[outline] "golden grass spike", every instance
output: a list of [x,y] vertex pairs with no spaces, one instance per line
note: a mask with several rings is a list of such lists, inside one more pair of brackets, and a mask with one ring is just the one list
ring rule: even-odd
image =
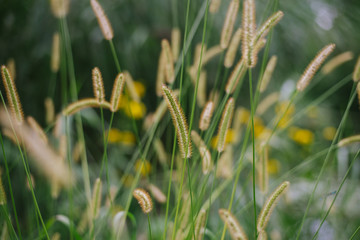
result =
[[202,168],[203,174],[207,174],[211,171],[212,167],[211,153],[210,152],[207,147],[205,143],[201,138],[200,136],[196,131],[192,130],[191,133],[191,137],[200,154],[202,161]]
[[119,73],[116,78],[114,83],[112,92],[110,104],[111,106],[110,108],[112,112],[115,112],[119,110],[121,97],[122,94],[125,81],[125,77],[126,77],[123,73]]
[[153,207],[152,200],[148,193],[148,192],[143,189],[139,188],[138,188],[133,191],[133,195],[137,200],[143,212],[147,214],[150,213]]
[[172,52],[174,63],[178,59],[180,50],[181,37],[181,33],[179,28],[177,27],[175,28],[173,28],[171,34],[171,42]]
[[[204,56],[202,60],[202,66],[205,66],[211,59],[220,54],[220,53],[224,51],[225,50],[221,48],[220,45],[216,45],[206,50],[206,52],[203,51],[203,56]],[[198,69],[198,65],[196,65],[196,70]]]
[[225,209],[219,209],[219,213],[220,217],[223,221],[228,229],[230,233],[231,237],[232,240],[246,240],[248,239],[245,233],[234,215],[229,211]]
[[92,78],[94,97],[100,102],[106,101],[105,100],[105,96],[103,80],[101,73],[98,67],[95,67],[92,71]]
[[316,56],[310,63],[307,67],[297,83],[297,90],[301,92],[302,91],[307,87],[314,75],[328,56],[329,56],[334,49],[335,48],[335,44],[329,44],[320,50]]
[[195,231],[195,233],[192,239],[197,240],[202,240],[204,235],[205,230],[206,218],[206,211],[205,209],[201,209],[196,219],[194,233]]
[[95,181],[93,188],[93,190],[91,202],[91,209],[92,219],[96,219],[97,218],[99,214],[99,210],[101,205],[101,199],[102,187],[102,183],[100,178],[97,178]]
[[220,45],[222,49],[226,49],[227,48],[231,38],[233,31],[234,24],[237,16],[240,2],[239,0],[232,0],[229,4],[224,23],[222,30],[221,36]]
[[268,222],[273,209],[274,209],[280,197],[286,190],[289,186],[291,184],[287,181],[285,181],[277,187],[271,195],[267,199],[265,204],[262,209],[257,221],[257,229],[259,232],[265,229]]
[[256,45],[257,41],[261,39],[266,37],[267,33],[281,20],[284,15],[284,14],[282,11],[278,11],[272,15],[261,25],[256,33],[256,34],[254,41]]
[[168,41],[169,40],[163,39],[161,43],[162,45],[162,49],[164,52],[164,61],[165,67],[164,65],[165,72],[166,82],[170,84],[174,82],[175,78],[174,69],[174,62],[172,52]]
[[53,36],[52,48],[51,59],[51,70],[53,73],[57,73],[59,71],[60,61],[60,37],[58,32],[55,32]]
[[271,106],[278,102],[280,94],[278,92],[274,92],[265,97],[259,104],[256,110],[256,115],[260,116],[261,115],[265,113]]
[[250,67],[255,67],[257,63],[258,59],[258,54],[264,47],[266,43],[266,39],[263,38],[256,42],[256,43],[251,53],[251,60],[252,66]]
[[343,139],[339,141],[337,145],[339,146],[337,147],[343,147],[353,143],[360,142],[360,135],[353,135],[355,136],[351,136]]
[[153,145],[154,143],[155,152],[157,153],[160,163],[165,166],[167,163],[167,154],[165,150],[165,148],[163,144],[159,138],[157,138],[155,139]]
[[70,2],[69,0],[52,0],[50,1],[51,7],[51,9],[54,16],[58,18],[61,18],[66,16],[69,10],[69,6]]
[[207,72],[204,70],[200,72],[198,87],[197,98],[197,102],[198,106],[203,107],[205,105],[206,101],[206,95],[207,77]]
[[[193,64],[192,68],[195,69],[192,71],[195,71],[195,76],[198,69],[200,61],[201,53],[201,49],[202,47],[203,49],[203,56],[207,55],[206,54],[207,48],[206,44],[203,45],[203,48],[201,42],[195,46],[194,55]],[[204,59],[202,59],[202,65],[204,65]]]
[[241,28],[238,28],[234,34],[232,38],[226,53],[224,62],[224,66],[227,68],[233,67],[231,66],[233,65],[235,58],[236,54],[238,50],[239,45],[241,40],[242,35],[242,31]]
[[126,86],[132,99],[137,102],[141,102],[140,96],[139,95],[137,91],[135,86],[134,81],[131,75],[128,71],[124,71],[125,77]]
[[46,98],[44,103],[45,107],[46,116],[45,119],[47,124],[49,124],[53,122],[55,117],[55,113],[53,100],[50,98]]
[[229,126],[230,126],[234,110],[235,105],[234,100],[233,98],[230,98],[227,102],[222,115],[221,121],[219,125],[218,136],[218,142],[217,149],[220,153],[221,152],[224,150],[225,145],[225,141]]
[[39,124],[33,117],[29,116],[27,117],[27,121],[29,125],[34,131],[35,132],[36,132],[41,139],[46,143],[48,142],[48,139],[46,134],[42,128]]
[[94,12],[98,21],[98,23],[105,39],[108,40],[112,40],[114,35],[113,34],[113,30],[110,22],[105,14],[103,9],[97,0],[91,0],[91,5]]
[[244,0],[243,7],[243,11],[242,28],[243,32],[242,47],[242,53],[244,60],[245,65],[248,67],[254,67],[253,59],[252,59],[254,47],[256,43],[254,41],[254,37],[256,29],[255,18],[255,4],[254,0]]
[[360,79],[360,56],[359,56],[356,63],[353,74],[353,80],[354,82],[358,82]]
[[16,79],[16,64],[14,58],[9,58],[6,64],[6,65],[12,77],[13,81],[17,80]]
[[268,238],[267,239],[267,234],[265,230],[261,230],[263,231],[260,231],[258,235],[257,240],[267,240]]
[[158,64],[157,74],[156,83],[156,95],[160,97],[161,95],[162,97],[162,86],[165,82],[165,61],[164,50],[161,50],[159,57]]
[[1,68],[2,77],[4,86],[5,86],[8,103],[10,105],[12,113],[15,118],[16,122],[19,124],[23,123],[24,119],[21,102],[20,101],[17,91],[16,86],[11,76],[9,71],[6,66],[3,65]]
[[231,74],[229,78],[225,89],[226,93],[231,94],[234,92],[239,81],[239,80],[243,78],[247,70],[247,68],[245,64],[244,63],[244,59],[242,58],[237,64]]
[[0,174],[0,205],[5,205],[7,202],[6,196],[2,181],[1,176]]
[[212,0],[210,4],[209,9],[210,13],[216,13],[218,11],[221,4],[221,0]]
[[201,114],[200,120],[199,122],[199,126],[200,130],[204,131],[207,130],[210,124],[212,117],[214,109],[214,102],[212,101],[208,101],[205,106]]
[[162,90],[163,88],[163,95],[166,101],[173,120],[173,123],[177,132],[177,135],[179,147],[183,158],[190,158],[192,153],[191,150],[191,142],[189,136],[189,132],[187,122],[184,114],[183,111],[176,98],[172,91],[164,85],[163,84]]
[[258,178],[259,187],[262,193],[267,193],[268,189],[269,176],[268,175],[268,146],[263,144],[262,145],[260,149],[259,160],[259,164],[257,164],[258,168]]
[[272,56],[269,61],[266,67],[263,77],[261,81],[260,90],[261,93],[265,91],[269,83],[272,76],[272,75],[277,63],[277,56]]
[[166,197],[164,193],[156,186],[153,184],[149,184],[148,187],[148,189],[153,197],[154,197],[157,202],[161,203],[165,203],[167,198]]
[[63,110],[63,114],[66,115],[71,115],[76,113],[81,110],[85,108],[94,107],[99,107],[111,109],[112,107],[113,106],[109,103],[105,101],[100,103],[97,99],[93,98],[88,98],[80,100],[79,100],[70,104]]
[[[158,124],[165,114],[167,109],[167,104],[166,100],[163,100],[159,105],[151,118],[152,118],[150,126],[151,125],[154,123]],[[174,90],[173,93],[176,98],[179,94],[179,92],[178,90]]]
[[342,64],[353,59],[354,56],[352,52],[351,51],[347,51],[336,56],[331,59],[325,64],[324,65],[321,70],[323,74],[328,74]]

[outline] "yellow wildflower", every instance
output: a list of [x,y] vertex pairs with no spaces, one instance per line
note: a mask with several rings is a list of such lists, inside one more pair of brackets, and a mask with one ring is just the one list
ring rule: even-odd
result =
[[134,83],[135,89],[137,93],[139,96],[140,97],[142,98],[145,94],[146,89],[144,85],[140,82],[138,81],[134,81]]
[[298,128],[296,127],[291,127],[289,130],[289,137],[294,141],[302,145],[308,145],[312,143],[314,138],[314,135],[310,130]]
[[145,160],[143,161],[140,159],[138,159],[135,164],[135,167],[136,171],[140,171],[140,174],[144,177],[146,177],[151,171],[152,167],[149,161]]
[[136,137],[135,136],[132,132],[128,131],[123,131],[122,134],[122,136],[120,140],[121,143],[127,145],[134,145],[136,141]]
[[122,136],[121,132],[117,129],[111,128],[108,133],[108,142],[111,143],[115,143],[120,141]]
[[127,116],[132,117],[135,119],[142,119],[146,112],[146,108],[144,104],[140,102],[141,103],[134,101],[130,101],[127,106],[124,107],[124,111]]
[[336,133],[336,128],[331,126],[324,128],[322,133],[324,138],[329,141],[332,141]]
[[241,107],[240,122],[243,124],[247,124],[249,120],[250,116],[250,111],[246,110],[248,109],[242,108]]
[[268,162],[268,173],[271,174],[275,174],[279,173],[280,165],[279,161],[275,159],[269,159]]
[[127,145],[134,145],[136,141],[135,135],[132,132],[128,131],[121,131],[117,129],[113,128],[109,130],[108,135],[108,142],[111,143],[119,143]]

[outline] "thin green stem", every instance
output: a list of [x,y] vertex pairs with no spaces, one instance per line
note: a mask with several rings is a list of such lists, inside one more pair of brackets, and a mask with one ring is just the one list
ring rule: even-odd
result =
[[114,45],[112,40],[109,40],[109,42],[111,50],[114,60],[117,70],[120,74],[121,70],[118,58],[116,52]]
[[351,236],[349,239],[349,240],[353,240],[356,235],[359,231],[360,229],[360,224],[355,231]]
[[151,223],[149,213],[147,215],[148,221],[149,235],[149,240],[152,240]]

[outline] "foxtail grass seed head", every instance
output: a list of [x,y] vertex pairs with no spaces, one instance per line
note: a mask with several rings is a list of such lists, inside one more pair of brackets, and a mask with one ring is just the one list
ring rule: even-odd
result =
[[47,124],[49,124],[53,122],[55,117],[55,113],[53,100],[50,98],[46,98],[44,103],[45,105],[46,119],[45,119]]
[[269,61],[266,67],[263,77],[261,81],[260,90],[261,93],[265,91],[269,83],[276,65],[277,63],[277,56],[272,56]]
[[[217,45],[212,47],[208,49],[207,49],[202,60],[202,66],[204,66],[211,60],[218,55],[224,51],[224,49],[219,45]],[[196,65],[196,70],[198,66],[199,65]],[[204,53],[204,51],[202,52]]]
[[95,67],[92,71],[92,81],[93,85],[94,97],[100,102],[106,101],[105,100],[105,96],[103,80],[101,73],[98,67]]
[[58,32],[56,32],[53,36],[52,48],[51,59],[51,70],[53,73],[57,73],[59,69],[60,63],[60,37]]
[[254,0],[244,0],[243,5],[243,11],[242,28],[243,32],[242,47],[242,53],[244,60],[245,65],[248,67],[252,67],[254,66],[253,59],[252,59],[254,47],[256,43],[254,41],[254,37],[256,28],[255,17],[255,4]]
[[255,165],[258,167],[258,178],[259,187],[262,193],[267,193],[268,189],[268,184],[269,180],[268,173],[268,147],[266,144],[262,144],[261,149],[260,147],[259,162],[260,164]]
[[348,137],[343,139],[339,141],[337,145],[339,146],[337,147],[343,147],[353,143],[357,143],[360,142],[360,135],[353,135],[355,136]]
[[46,143],[48,142],[48,140],[47,136],[42,128],[39,124],[33,117],[29,116],[27,117],[27,121],[29,125],[34,131],[35,132],[36,132],[41,139]]
[[252,51],[251,52],[251,57],[250,55],[252,65],[248,67],[250,67],[252,68],[256,66],[258,59],[258,54],[264,47],[266,43],[266,39],[263,38],[256,42],[256,43]]
[[173,28],[171,34],[171,44],[173,57],[174,63],[178,59],[180,50],[181,37],[181,33],[179,28],[177,27],[175,28]]
[[220,217],[223,221],[228,229],[230,233],[231,237],[232,240],[246,240],[248,239],[245,233],[234,215],[229,211],[225,209],[219,209],[219,213]]
[[9,71],[11,76],[12,76],[13,81],[15,81],[16,77],[16,64],[14,58],[10,58],[7,62],[6,65]]
[[184,114],[183,111],[176,98],[172,91],[164,85],[163,84],[162,90],[163,88],[163,95],[166,101],[173,120],[173,123],[177,132],[177,135],[179,147],[183,158],[190,158],[192,153],[191,150],[191,142],[189,136],[189,132],[187,122]]
[[163,144],[159,138],[156,138],[154,141],[154,147],[156,154],[157,152],[158,158],[161,164],[165,166],[167,163],[167,154],[165,150],[165,148]]
[[66,116],[68,115],[72,115],[78,112],[83,109],[93,107],[100,107],[110,109],[112,109],[112,105],[109,103],[105,101],[100,103],[98,100],[99,99],[91,98],[87,98],[85,99],[79,100],[70,104],[63,110],[63,114]]
[[66,16],[69,10],[69,6],[70,0],[52,0],[50,1],[51,7],[51,9],[54,16],[58,18],[61,18]]
[[105,14],[103,9],[97,0],[91,0],[91,5],[94,12],[98,21],[99,25],[105,39],[108,40],[112,40],[113,38],[113,30],[110,22]]
[[10,106],[13,115],[17,123],[19,124],[23,123],[24,119],[21,102],[20,101],[17,91],[16,86],[11,76],[9,71],[6,66],[3,65],[1,68],[1,72],[4,86],[5,86],[8,103]]
[[112,112],[115,112],[119,110],[121,97],[122,94],[125,81],[125,76],[123,73],[119,73],[116,78],[114,83],[112,92],[110,104],[111,106],[110,108]]
[[255,45],[257,41],[262,38],[265,38],[268,32],[283,18],[284,14],[282,11],[278,11],[268,18],[259,28],[259,29],[256,33],[255,40],[254,38],[255,43]]
[[165,203],[167,198],[166,197],[164,193],[156,186],[153,184],[149,184],[148,186],[148,190],[149,190],[151,194],[157,202],[161,203]]
[[302,75],[298,81],[297,86],[297,91],[302,92],[309,84],[314,75],[328,56],[329,56],[334,49],[335,48],[335,44],[329,44],[319,51],[319,52],[316,56],[310,63],[307,67]]
[[164,65],[165,72],[166,82],[170,84],[174,82],[175,78],[174,71],[174,62],[172,52],[168,40],[164,39],[163,39],[161,43],[162,45],[162,49],[164,53],[164,59],[165,67]]
[[246,65],[244,63],[244,59],[242,58],[237,64],[231,74],[226,85],[225,89],[226,93],[231,94],[235,91],[237,85],[240,79],[242,79],[246,73],[247,69]]
[[265,230],[261,230],[263,231],[260,231],[258,235],[257,240],[267,240],[268,238],[267,239],[267,234]]
[[204,131],[208,129],[211,121],[214,109],[214,102],[212,101],[208,101],[205,106],[202,112],[200,117],[199,126],[200,130]]
[[133,79],[131,75],[128,71],[124,71],[125,76],[126,87],[129,92],[131,98],[135,101],[139,103],[141,100],[139,95],[137,91],[136,90],[135,84]]
[[276,205],[281,195],[286,191],[290,184],[288,181],[286,181],[281,184],[280,184],[266,201],[265,204],[262,209],[257,221],[257,229],[259,232],[265,229],[270,217],[272,212]]
[[158,97],[162,96],[162,86],[165,82],[165,55],[164,50],[161,50],[159,57],[158,64],[157,74],[156,83],[156,94]]
[[143,189],[139,188],[138,188],[134,190],[133,193],[134,198],[137,199],[138,202],[143,212],[146,214],[150,213],[152,211],[153,205],[152,200],[148,193],[148,192]]
[[7,203],[6,196],[2,181],[1,176],[0,174],[0,205],[5,205]]
[[238,28],[234,34],[232,38],[229,46],[226,53],[224,62],[224,66],[227,68],[233,67],[231,66],[233,65],[235,58],[236,54],[238,50],[239,45],[241,40],[242,32],[241,28]]
[[67,139],[66,135],[61,135],[59,140],[59,144],[58,151],[59,155],[63,158],[61,159],[66,159],[67,157]]
[[[195,46],[194,54],[193,65],[191,69],[194,69],[193,73],[194,72],[195,75],[197,71],[199,66],[201,54],[201,49],[202,51],[202,55],[205,56],[207,51],[207,47],[206,44],[202,44],[200,43]],[[204,56],[202,60],[202,65],[204,65]]]
[[207,147],[205,143],[201,138],[200,136],[196,131],[192,130],[191,133],[191,137],[200,154],[202,161],[202,168],[203,174],[207,174],[211,171],[212,167],[211,153],[210,152]]
[[229,5],[222,30],[221,36],[220,45],[222,49],[226,49],[227,48],[230,41],[233,30],[234,25],[238,12],[240,1],[238,0],[232,0]]
[[329,60],[323,67],[321,70],[323,74],[328,74],[330,73],[339,66],[348,61],[352,60],[354,56],[352,52],[351,51],[347,51],[347,52],[342,53]]
[[266,112],[271,106],[278,102],[280,95],[278,92],[274,92],[265,97],[259,104],[256,110],[256,115],[260,116]]
[[216,13],[218,11],[221,4],[221,0],[212,0],[210,4],[209,9],[210,13]]
[[198,106],[203,107],[205,105],[206,101],[206,92],[207,78],[207,74],[205,70],[201,71],[200,73],[198,85],[197,98],[197,102]]
[[234,100],[233,98],[230,98],[227,103],[224,109],[221,120],[219,125],[218,136],[218,143],[217,148],[218,152],[222,152],[224,150],[225,146],[226,134],[227,136],[229,126],[230,126],[234,110],[235,105]]
[[195,240],[202,240],[204,235],[205,230],[206,216],[206,210],[202,209],[201,209],[196,219],[194,233],[195,231],[193,238]]
[[353,81],[355,82],[359,82],[360,78],[360,56],[359,56],[356,63],[353,74]]
[[91,212],[94,220],[95,219],[97,218],[99,214],[99,210],[101,205],[101,199],[102,187],[102,183],[100,178],[97,178],[94,184],[93,189],[92,197],[91,202]]

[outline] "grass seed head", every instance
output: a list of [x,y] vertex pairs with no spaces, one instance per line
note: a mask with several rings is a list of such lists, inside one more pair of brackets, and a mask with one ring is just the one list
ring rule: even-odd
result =
[[93,189],[92,197],[91,202],[91,210],[92,218],[95,219],[97,218],[99,214],[99,210],[101,205],[101,199],[102,187],[102,183],[100,178],[97,178],[94,184]]
[[72,115],[78,112],[83,109],[91,107],[100,107],[110,109],[112,109],[112,105],[109,103],[105,101],[100,103],[98,100],[99,99],[91,98],[84,98],[86,99],[79,100],[70,104],[63,110],[63,114],[66,116],[68,115]]
[[52,0],[50,1],[51,7],[51,9],[54,16],[58,18],[62,18],[66,16],[69,10],[69,8],[70,0]]
[[57,73],[59,69],[60,63],[60,37],[58,32],[56,32],[53,36],[52,48],[51,59],[51,69],[53,73]]
[[150,213],[152,211],[153,205],[152,200],[148,193],[148,192],[143,189],[139,188],[138,188],[134,190],[133,193],[134,198],[137,199],[138,202],[143,212],[146,214]]
[[331,59],[325,64],[321,70],[323,74],[328,74],[330,73],[339,66],[344,63],[353,59],[354,54],[350,51],[347,51],[336,56]]
[[110,104],[111,106],[110,108],[112,112],[116,112],[120,108],[120,104],[121,96],[122,94],[125,81],[125,77],[126,77],[123,73],[119,73],[116,78],[114,83],[112,92]]
[[204,131],[207,130],[210,124],[212,117],[214,109],[214,102],[212,101],[208,101],[205,106],[202,112],[200,117],[199,126],[200,130]]
[[242,27],[243,31],[242,48],[242,53],[244,60],[245,65],[248,67],[253,67],[254,65],[252,57],[254,48],[256,43],[254,37],[256,29],[255,16],[255,4],[254,0],[244,0],[243,5],[243,12]]
[[235,58],[236,54],[238,50],[239,45],[241,40],[242,32],[241,28],[238,28],[234,34],[232,38],[226,53],[224,62],[224,66],[227,68],[233,67],[231,66],[233,65]]
[[206,218],[206,211],[203,209],[201,209],[196,219],[194,232],[195,232],[193,239],[196,240],[194,239],[202,240],[204,235],[205,230]]
[[284,14],[282,11],[278,11],[268,18],[259,28],[259,29],[256,33],[255,40],[254,38],[255,44],[260,39],[265,38],[268,32],[283,18]]
[[200,154],[202,161],[202,168],[203,174],[207,174],[211,171],[212,167],[211,153],[210,152],[207,147],[205,143],[201,138],[200,136],[196,131],[192,130],[191,133],[191,137]]
[[247,68],[244,62],[244,60],[243,58],[239,60],[239,61],[232,72],[229,78],[225,88],[226,93],[231,94],[234,92],[239,81],[241,79],[245,76],[247,69]]
[[277,63],[277,56],[272,56],[269,61],[266,67],[263,77],[261,81],[260,90],[260,92],[264,92],[266,89],[269,83],[276,65]]
[[212,0],[210,4],[209,9],[210,13],[216,13],[218,11],[221,4],[221,0]]
[[101,73],[98,67],[95,67],[92,71],[92,81],[93,85],[94,97],[100,102],[106,101],[105,100],[105,96],[103,80]]
[[220,217],[223,221],[228,229],[230,233],[231,237],[232,240],[246,240],[248,239],[246,235],[235,216],[229,211],[225,209],[219,209],[219,213]]
[[105,39],[108,40],[112,40],[113,38],[113,30],[110,22],[105,14],[103,9],[97,0],[91,0],[91,5],[94,12],[98,21],[99,25]]
[[228,10],[226,15],[224,24],[222,30],[221,36],[220,45],[222,49],[226,49],[227,48],[231,38],[233,31],[234,24],[237,16],[240,3],[240,1],[238,0],[232,0],[229,5]]
[[227,136],[229,126],[230,126],[234,110],[235,105],[234,100],[233,98],[230,98],[227,103],[224,109],[224,111],[222,115],[221,121],[219,125],[218,136],[218,142],[217,149],[220,153],[221,152],[224,150],[225,146],[226,134]]
[[165,72],[166,82],[170,84],[174,82],[175,78],[174,69],[174,62],[172,52],[168,40],[164,39],[163,39],[161,43],[162,45],[162,49],[164,53],[164,61],[165,67],[164,65]]
[[356,63],[353,74],[353,81],[355,82],[359,82],[360,78],[360,56],[359,56]]
[[181,33],[179,28],[177,27],[175,28],[173,28],[171,34],[171,44],[173,57],[174,63],[178,59],[180,50],[181,37]]

